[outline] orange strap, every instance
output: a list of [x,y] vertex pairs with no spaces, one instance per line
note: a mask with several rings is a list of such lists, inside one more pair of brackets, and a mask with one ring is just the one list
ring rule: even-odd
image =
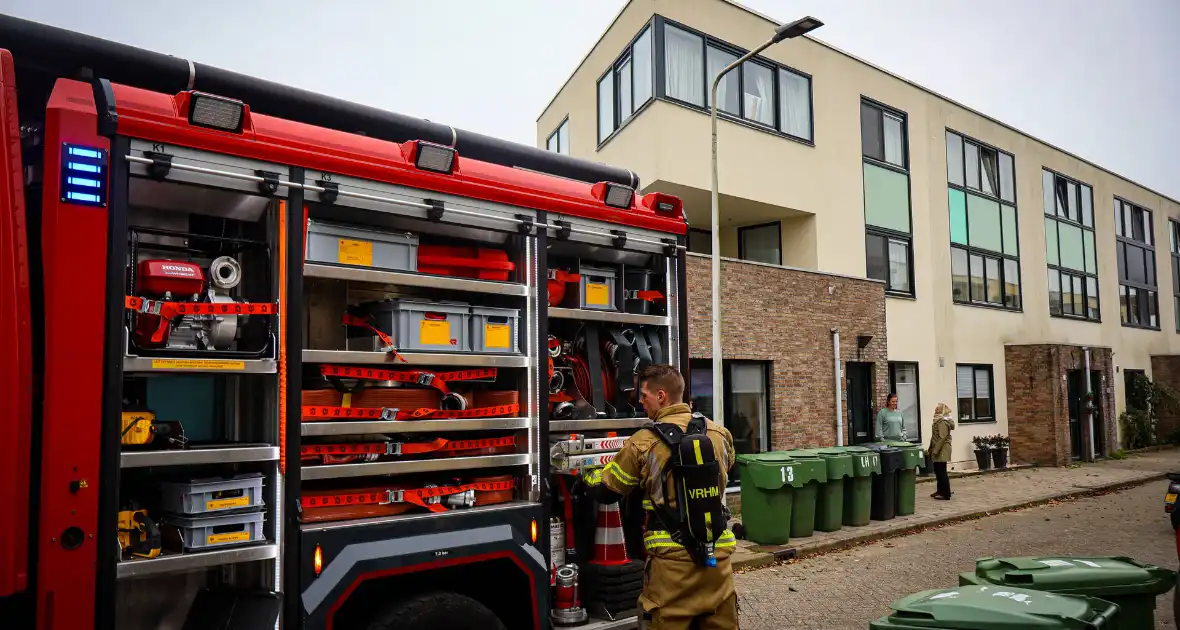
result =
[[196,315],[274,315],[277,311],[277,303],[246,303],[232,302],[218,303],[196,302],[173,302],[147,299],[130,296],[125,296],[125,308],[143,313],[159,315],[167,319],[173,319],[179,316]]
[[662,301],[666,299],[664,295],[660,291],[650,290],[637,290],[635,291],[626,291],[625,294],[626,299],[640,300],[649,302]]
[[389,455],[413,455],[440,452],[453,452],[515,446],[515,436],[506,437],[462,440],[449,440],[440,438],[427,442],[411,442],[407,443],[387,442],[350,443],[305,445],[301,447],[301,456],[305,458],[327,455],[362,455],[366,454]]
[[512,271],[516,268],[512,261],[502,261],[465,257],[446,256],[426,254],[419,252],[418,261],[419,266],[441,267],[475,268],[485,270]]
[[412,411],[403,411],[395,408],[361,407],[302,406],[303,421],[353,420],[376,420],[395,421],[429,419],[445,419],[482,418],[502,416],[512,416],[519,413],[520,404],[512,404],[459,410],[446,410],[423,408]]
[[451,393],[446,382],[484,379],[495,379],[498,373],[496,368],[492,368],[446,372],[414,371],[399,371],[369,368],[322,365],[321,374],[325,377],[330,377],[410,383],[436,388],[445,395]]
[[499,481],[497,482],[475,482],[466,484],[415,489],[394,489],[370,492],[330,494],[301,497],[301,504],[304,509],[362,505],[380,505],[394,503],[409,503],[423,507],[433,512],[444,512],[448,509],[440,503],[429,503],[428,500],[471,490],[478,491],[498,491],[513,490],[514,481]]
[[406,362],[405,358],[399,354],[392,338],[382,331],[376,328],[365,319],[360,317],[345,313],[342,317],[341,323],[346,326],[353,326],[367,329],[374,333],[381,341],[387,351],[392,354],[399,361]]

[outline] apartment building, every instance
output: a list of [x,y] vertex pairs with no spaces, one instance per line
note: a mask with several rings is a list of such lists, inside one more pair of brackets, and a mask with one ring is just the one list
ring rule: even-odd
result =
[[[1014,460],[1058,465],[1118,449],[1118,415],[1129,405],[1126,383],[1140,374],[1180,382],[1180,293],[1180,203],[826,44],[804,36],[775,45],[722,80],[718,95],[724,359],[727,419],[740,424],[744,451],[833,443],[840,428],[849,443],[874,439],[873,417],[890,391],[898,392],[911,439],[926,439],[936,403],[946,402],[959,416],[953,445],[956,468],[974,467],[972,436],[1010,434]],[[769,37],[777,23],[728,0],[630,0],[536,121],[540,147],[631,168],[643,181],[642,190],[673,193],[684,199],[693,254],[709,254],[710,152],[708,86],[718,71]],[[690,257],[692,396],[707,409],[711,387],[708,259]]]

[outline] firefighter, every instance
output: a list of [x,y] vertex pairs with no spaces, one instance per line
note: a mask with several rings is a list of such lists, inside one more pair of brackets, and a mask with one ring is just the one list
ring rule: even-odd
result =
[[[727,429],[694,413],[683,400],[685,384],[681,373],[671,365],[650,365],[639,376],[640,402],[653,422],[629,438],[613,460],[604,467],[587,472],[584,480],[592,496],[601,503],[613,503],[637,489],[642,492],[646,519],[644,541],[647,554],[644,585],[639,605],[642,610],[640,627],[650,630],[729,630],[738,628],[737,600],[730,557],[737,544],[733,534],[726,527],[728,512],[723,505],[728,470],[734,460],[733,438]],[[693,448],[674,451],[675,445],[660,433],[685,434],[683,440],[697,439],[694,463],[701,463],[701,446],[711,444],[713,453],[703,459],[716,461],[716,466],[685,466],[677,453],[693,453]],[[688,488],[689,501],[678,501],[677,487]]]

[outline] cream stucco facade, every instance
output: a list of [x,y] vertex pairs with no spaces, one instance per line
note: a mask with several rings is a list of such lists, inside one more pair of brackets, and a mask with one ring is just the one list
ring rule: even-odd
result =
[[[887,298],[889,360],[918,363],[923,434],[928,435],[931,413],[939,401],[956,407],[956,364],[984,364],[993,366],[996,423],[962,424],[955,433],[954,461],[972,461],[970,439],[973,435],[1007,433],[1004,344],[1053,343],[1112,348],[1117,368],[1151,370],[1150,355],[1180,352],[1180,335],[1176,332],[1167,218],[1180,220],[1180,203],[811,38],[799,38],[774,45],[761,56],[811,76],[813,142],[799,141],[728,119],[719,123],[722,255],[737,257],[737,226],[781,221],[783,265],[862,277],[866,275],[865,204],[862,179],[860,102],[866,97],[906,115],[912,226],[913,297]],[[766,40],[777,24],[726,0],[631,0],[544,111],[537,122],[538,146],[568,117],[570,154],[636,170],[647,192],[657,190],[681,196],[692,227],[709,228],[709,117],[702,111],[655,96],[599,145],[596,83],[646,25],[659,23],[659,16],[747,50]],[[1023,309],[1013,311],[953,303],[952,293],[946,135],[948,128],[1014,156]],[[1049,316],[1042,181],[1043,167],[1092,186],[1101,322],[1077,321]],[[1116,196],[1152,211],[1159,293],[1159,331],[1122,325],[1113,205]],[[1125,408],[1123,383],[1110,384],[1119,413]]]

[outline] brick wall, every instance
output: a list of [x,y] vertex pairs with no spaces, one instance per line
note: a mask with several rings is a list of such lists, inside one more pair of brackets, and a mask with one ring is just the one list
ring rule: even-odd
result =
[[[1067,374],[1072,370],[1080,370],[1085,366],[1082,347],[1041,344],[1037,345],[1007,345],[1005,349],[1009,436],[1011,440],[1010,459],[1017,463],[1062,466],[1072,461]],[[1103,376],[1097,397],[1104,439],[1100,455],[1117,449],[1117,421],[1115,417],[1114,376],[1111,351],[1104,348],[1090,348],[1090,370],[1101,372]],[[1084,454],[1090,439],[1090,424],[1084,421],[1079,423]]]
[[[884,285],[879,282],[726,259],[722,260],[722,346],[725,359],[770,361],[771,449],[834,445],[836,439],[832,337],[831,329],[840,329],[842,362],[859,361],[874,363],[876,409],[881,407],[889,390]],[[705,359],[712,357],[710,259],[691,255],[687,259],[689,350],[690,358]],[[858,355],[857,335],[872,335],[872,339]],[[846,443],[848,434],[846,399],[843,403]]]
[[[1151,375],[1153,382],[1166,386],[1176,392],[1180,392],[1180,355],[1157,355],[1151,357]],[[1180,430],[1180,411],[1167,408],[1157,410],[1157,439],[1161,441],[1169,439],[1175,431]]]

